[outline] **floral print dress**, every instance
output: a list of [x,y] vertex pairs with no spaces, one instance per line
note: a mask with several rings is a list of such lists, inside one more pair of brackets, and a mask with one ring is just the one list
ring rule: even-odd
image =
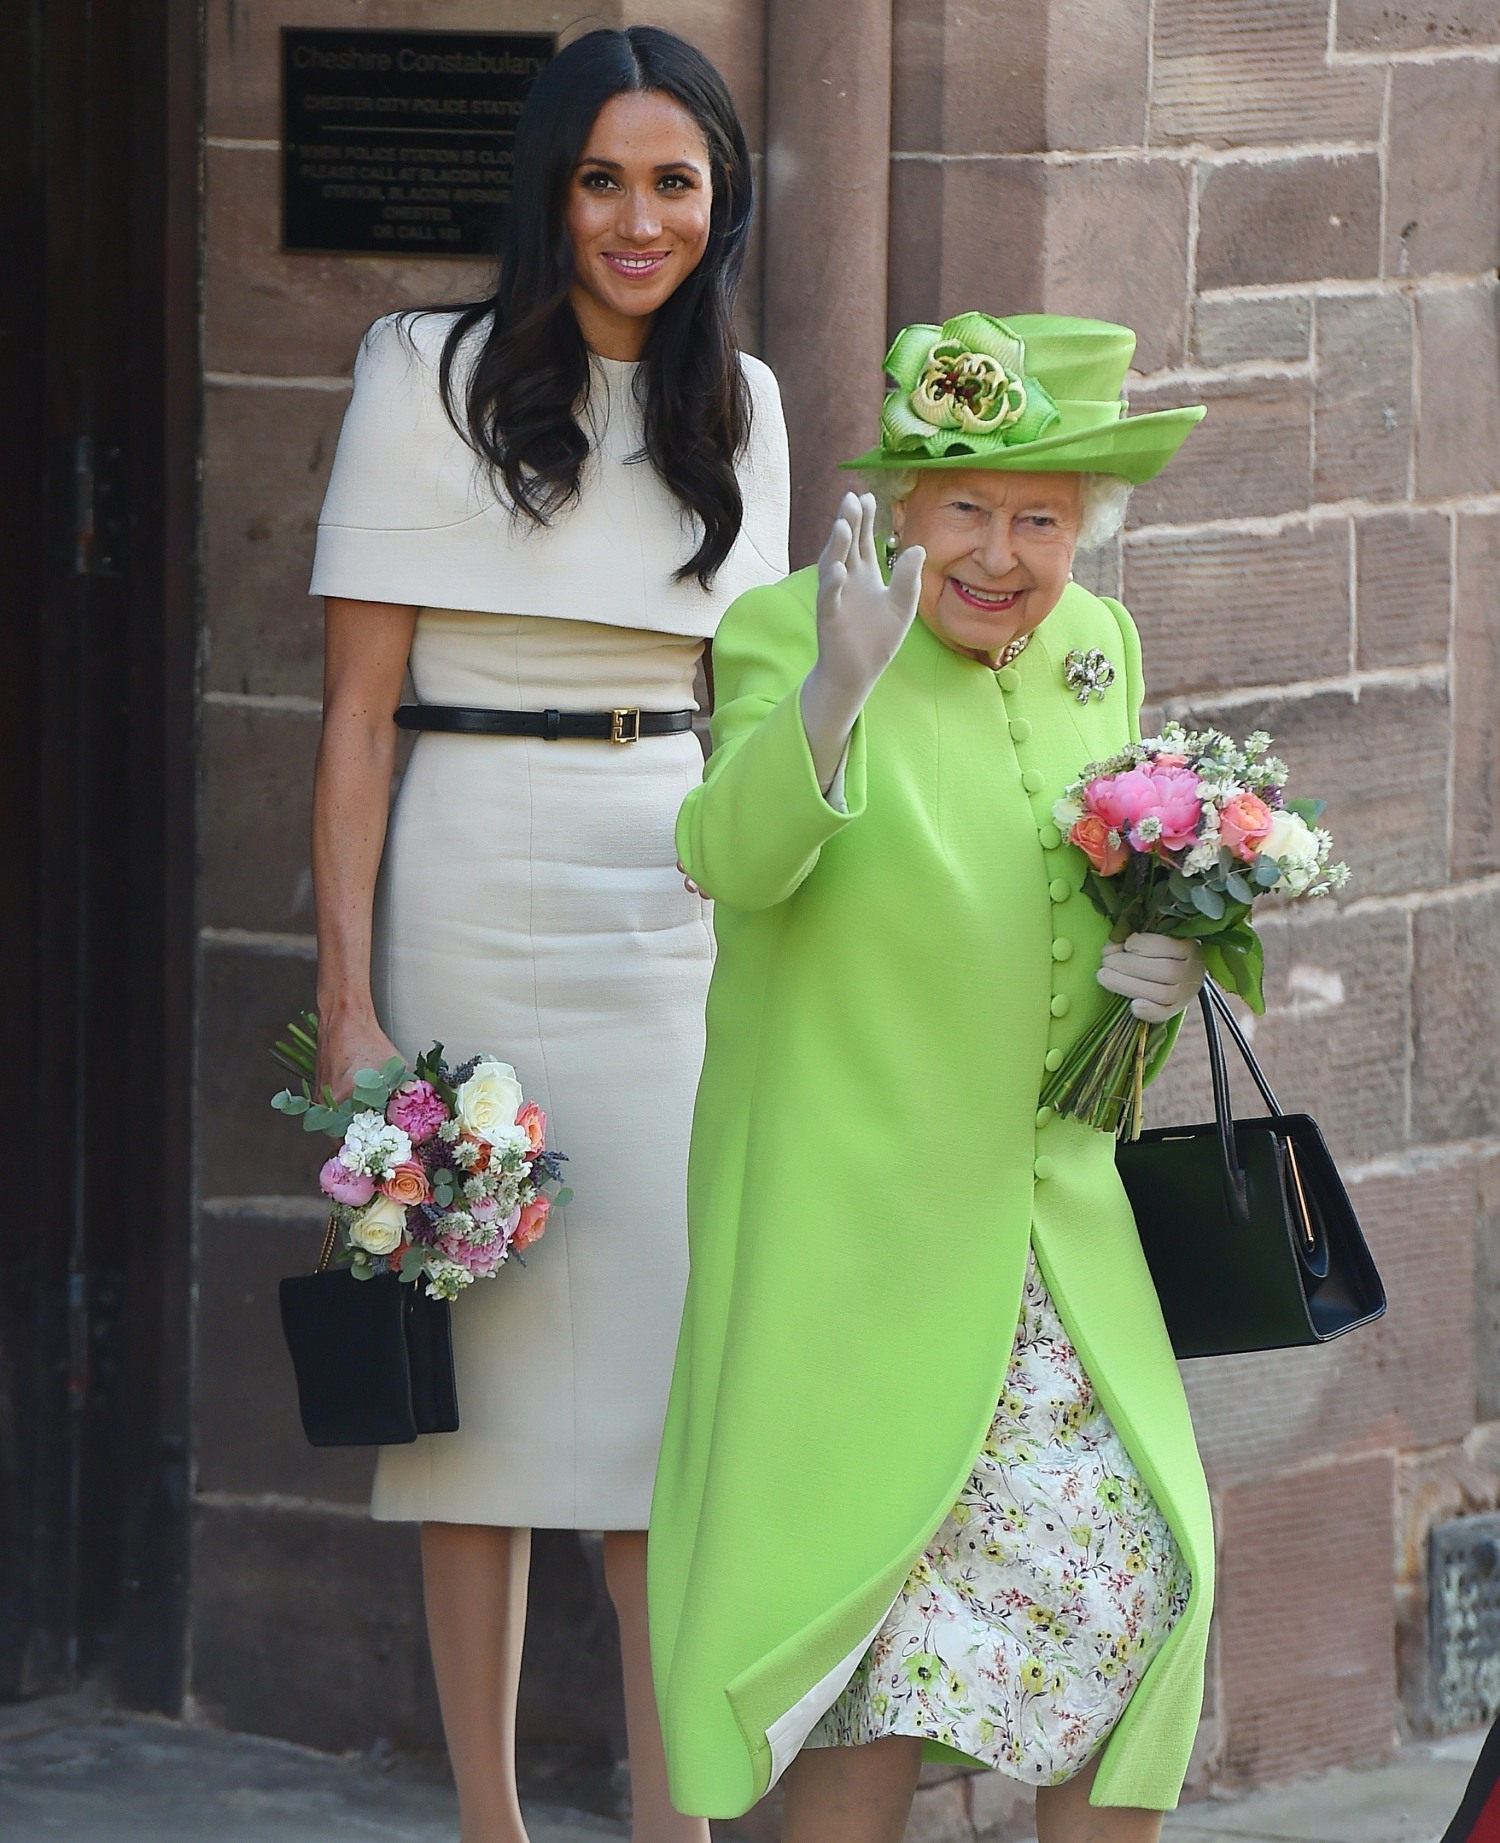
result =
[[807,1741],[808,1746],[856,1745],[897,1734],[933,1739],[1036,1786],[1058,1785],[1079,1772],[1104,1742],[1187,1602],[1190,1581],[1173,1536],[1102,1407],[1045,1286],[1033,1253],[1029,1259],[1004,1395],[962,1495],[917,1562],[850,1682]]

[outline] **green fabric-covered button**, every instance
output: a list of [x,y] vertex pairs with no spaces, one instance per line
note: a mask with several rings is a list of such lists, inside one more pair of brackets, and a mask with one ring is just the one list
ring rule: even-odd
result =
[[1034,1177],[1039,1181],[1045,1181],[1053,1177],[1055,1170],[1054,1160],[1046,1156],[1041,1156],[1034,1161]]
[[1055,1072],[1061,1065],[1064,1059],[1064,1052],[1059,1048],[1048,1049],[1044,1057],[1044,1067],[1049,1072]]
[[1037,1109],[1035,1119],[1036,1128],[1042,1128],[1049,1124],[1054,1117],[1054,1110],[1049,1105],[1043,1105]]
[[1045,783],[1045,777],[1041,770],[1032,768],[1024,771],[1022,775],[1022,784],[1026,792],[1035,793],[1040,792]]
[[1009,731],[1011,738],[1018,743],[1024,743],[1032,736],[1033,726],[1027,719],[1015,719],[1010,722]]
[[1052,941],[1051,952],[1053,960],[1057,962],[1065,962],[1071,959],[1074,951],[1073,943],[1069,939],[1058,937]]
[[1053,996],[1050,1002],[1050,1012],[1053,1017],[1059,1019],[1066,1017],[1071,1009],[1071,999],[1067,994],[1059,993]]
[[996,672],[996,680],[1001,690],[1008,693],[1013,692],[1019,688],[1020,680],[1018,672],[1012,667],[1007,666],[1000,669]]
[[1069,900],[1073,892],[1072,886],[1066,879],[1058,878],[1052,880],[1049,886],[1049,896],[1052,902],[1059,904]]
[[1038,837],[1043,848],[1049,850],[1058,848],[1062,841],[1062,836],[1059,830],[1054,824],[1048,823],[1039,828]]

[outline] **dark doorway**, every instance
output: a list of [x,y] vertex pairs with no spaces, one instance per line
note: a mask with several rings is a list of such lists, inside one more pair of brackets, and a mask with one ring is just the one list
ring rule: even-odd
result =
[[0,11],[0,249],[9,285],[0,293],[0,598],[5,722],[0,727],[4,886],[0,915],[6,1115],[13,1168],[0,1303],[0,1696],[33,1695],[96,1679],[127,1703],[173,1711],[180,1703],[186,1531],[187,1316],[190,1257],[194,650],[196,571],[198,138],[197,17],[188,0],[28,0]]

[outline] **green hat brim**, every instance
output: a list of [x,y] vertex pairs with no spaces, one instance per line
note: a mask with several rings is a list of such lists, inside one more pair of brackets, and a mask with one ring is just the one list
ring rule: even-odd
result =
[[858,458],[840,463],[842,468],[868,472],[984,469],[1031,472],[1095,472],[1117,475],[1137,485],[1156,476],[1173,459],[1188,435],[1207,412],[1202,404],[1156,411],[987,451],[931,457],[920,452],[900,453],[878,447]]

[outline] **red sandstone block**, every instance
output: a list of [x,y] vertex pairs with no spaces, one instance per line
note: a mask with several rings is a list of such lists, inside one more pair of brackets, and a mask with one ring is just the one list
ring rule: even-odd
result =
[[1154,24],[1151,138],[1236,145],[1299,141],[1373,141],[1379,136],[1384,72],[1361,65],[1330,67],[1326,57],[1328,0],[1263,0],[1253,8],[1235,0],[1158,0]]
[[1387,1454],[1324,1465],[1232,1489],[1223,1499],[1220,1619],[1226,1776],[1246,1782],[1273,1780],[1384,1753],[1394,1742],[1395,1692],[1392,1635],[1393,1466]]
[[1260,377],[1228,376],[1223,381],[1185,382],[1176,379],[1134,385],[1128,390],[1133,410],[1140,412],[1196,400],[1205,403],[1209,414],[1190,435],[1181,455],[1165,472],[1136,490],[1131,503],[1131,526],[1167,523],[1194,523],[1303,510],[1311,500],[1311,390],[1305,375]]
[[1500,1137],[1500,983],[1494,976],[1495,944],[1500,938],[1500,890],[1482,887],[1418,909],[1414,921],[1414,1045],[1412,1071],[1412,1136],[1432,1143]]
[[[1157,697],[1332,676],[1349,670],[1349,543],[1344,523],[1293,526],[1271,534],[1209,528],[1185,534],[1137,532],[1125,547],[1125,598],[1142,631],[1151,694]],[[1267,608],[1280,610],[1287,618],[1279,623],[1265,619]]]
[[322,609],[307,593],[319,510],[347,398],[342,392],[227,386],[210,386],[205,395],[203,441],[205,653],[204,689],[245,694],[285,693],[318,696],[322,675]]
[[1446,514],[1402,509],[1359,517],[1356,527],[1357,623],[1358,664],[1365,669],[1441,661],[1446,657],[1449,639],[1451,590],[1450,551],[1452,534],[1450,518]]
[[1397,295],[1374,294],[1323,299],[1316,303],[1315,326],[1316,380],[1314,490],[1319,501],[1334,501],[1348,498],[1391,499],[1406,498],[1412,457],[1413,401],[1412,371],[1413,319],[1407,299]]
[[1454,640],[1454,795],[1452,873],[1456,878],[1481,876],[1500,870],[1500,656],[1500,513],[1459,515],[1457,535],[1457,589]]
[[1421,369],[1421,401],[1416,443],[1417,496],[1426,498],[1500,491],[1500,286],[1491,278],[1466,287],[1423,290],[1417,297],[1417,322]]
[[1388,272],[1400,274],[1440,271],[1476,273],[1500,264],[1500,64],[1487,61],[1447,60],[1429,65],[1396,64],[1392,69],[1386,220],[1386,264]]
[[1200,221],[1197,256],[1197,284],[1202,288],[1376,276],[1380,261],[1380,169],[1376,153],[1310,154],[1268,161],[1231,161],[1205,168],[1200,191]]
[[1339,0],[1336,9],[1336,46],[1339,51],[1387,51],[1475,48],[1500,43],[1500,0]]

